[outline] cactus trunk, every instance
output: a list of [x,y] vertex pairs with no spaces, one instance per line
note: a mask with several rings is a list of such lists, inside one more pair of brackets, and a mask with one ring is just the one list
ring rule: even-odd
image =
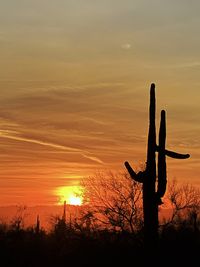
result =
[[156,107],[155,94],[155,85],[152,83],[150,91],[150,96],[149,119],[149,123],[148,144],[147,155],[146,172],[146,176],[143,182],[143,203],[144,223],[145,239],[146,243],[152,242],[156,242],[157,238],[158,218],[158,207],[155,200],[156,173],[156,157],[155,153],[156,143],[156,137],[155,114]]

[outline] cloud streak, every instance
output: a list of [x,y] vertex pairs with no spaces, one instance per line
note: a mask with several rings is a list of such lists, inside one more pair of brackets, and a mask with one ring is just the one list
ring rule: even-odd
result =
[[[88,159],[97,163],[103,164],[103,161],[98,158],[94,156],[89,152],[85,151],[75,148],[57,144],[43,141],[39,140],[22,137],[15,135],[11,135],[9,131],[0,130],[0,137],[14,140],[18,141],[31,143],[35,144],[49,147],[60,150],[65,150],[66,152],[73,153],[78,153],[82,156]],[[13,133],[13,131],[10,132]]]

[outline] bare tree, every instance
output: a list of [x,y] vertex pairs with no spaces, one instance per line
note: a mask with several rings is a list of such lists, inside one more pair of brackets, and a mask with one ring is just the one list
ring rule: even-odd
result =
[[179,185],[176,180],[173,180],[168,186],[168,191],[167,196],[165,200],[167,202],[167,206],[170,208],[171,212],[171,216],[166,220],[165,221],[164,225],[172,224],[177,225],[183,223],[183,221],[190,221],[196,230],[197,226],[197,221],[200,211],[200,190],[194,186],[190,184],[187,184]]
[[11,228],[14,230],[18,231],[22,229],[23,229],[24,225],[24,221],[27,216],[28,216],[27,211],[26,213],[27,207],[24,205],[25,206],[21,205],[23,206],[18,206],[17,209],[15,216],[13,217],[10,224],[11,224]]
[[117,231],[124,231],[132,233],[136,230],[141,227],[142,223],[142,189],[140,184],[139,184],[129,177],[129,175],[125,173],[119,174],[115,174],[112,172],[107,173],[96,173],[94,176],[84,179],[82,183],[84,195],[84,201],[87,205],[87,209],[82,217],[87,219],[87,225],[94,224],[97,228],[97,222],[99,227],[110,229]]

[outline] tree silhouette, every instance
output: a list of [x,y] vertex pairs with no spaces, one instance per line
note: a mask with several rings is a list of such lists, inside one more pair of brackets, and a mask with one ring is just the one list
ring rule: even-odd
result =
[[179,185],[176,180],[174,180],[169,184],[166,198],[167,206],[170,207],[171,212],[171,216],[167,219],[165,221],[164,226],[171,224],[175,225],[179,225],[183,223],[183,221],[187,221],[190,225],[196,231],[198,228],[198,219],[200,211],[200,190],[194,186],[190,184],[187,184]]
[[[111,172],[107,173],[102,172],[95,175],[87,178],[83,180],[82,185],[84,189],[84,199],[87,208],[84,212],[83,218],[93,220],[93,225],[95,221],[95,227],[105,228],[109,229],[113,231],[117,231],[133,233],[141,227],[142,211],[142,202],[141,195],[142,191],[141,185],[137,183],[129,177],[126,173],[120,174],[115,174]],[[89,218],[87,214],[90,214]]]

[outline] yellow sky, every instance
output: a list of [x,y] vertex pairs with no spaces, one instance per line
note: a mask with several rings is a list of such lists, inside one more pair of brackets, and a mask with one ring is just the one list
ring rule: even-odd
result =
[[157,124],[161,108],[167,110],[167,147],[179,152],[191,154],[191,159],[184,161],[168,160],[168,177],[199,184],[200,152],[200,77],[200,38],[199,33],[200,19],[199,14],[200,2],[196,0],[150,0],[75,0],[9,0],[0,2],[0,174],[0,205],[7,203],[54,204],[57,197],[51,193],[58,187],[77,185],[81,177],[93,174],[96,171],[107,169],[124,170],[123,162],[128,159],[134,167],[145,161],[148,121],[149,87],[152,82],[156,82],[157,98]]

